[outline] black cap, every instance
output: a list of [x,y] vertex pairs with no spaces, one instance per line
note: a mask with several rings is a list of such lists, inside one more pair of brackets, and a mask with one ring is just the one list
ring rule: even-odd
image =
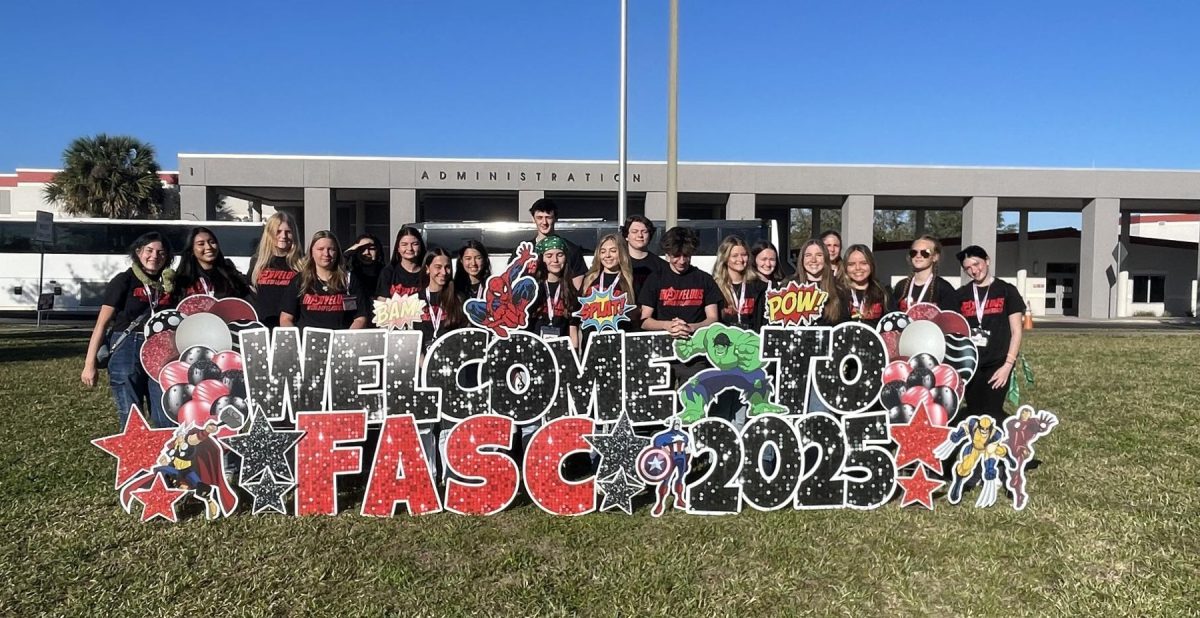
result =
[[956,256],[961,265],[967,258],[973,257],[985,260],[990,259],[985,249],[977,245],[971,245],[966,247],[957,253]]

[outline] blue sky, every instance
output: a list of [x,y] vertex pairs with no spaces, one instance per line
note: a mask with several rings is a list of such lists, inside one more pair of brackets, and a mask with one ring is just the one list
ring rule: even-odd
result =
[[[219,152],[462,157],[603,159],[616,157],[618,1],[443,2],[297,2],[113,3],[43,1],[6,6],[0,56],[7,73],[5,95],[0,97],[0,172],[19,167],[58,167],[62,148],[76,136],[101,132],[132,134],[157,146],[161,166],[174,170],[178,152]],[[737,161],[1200,169],[1200,45],[1194,33],[1200,12],[1197,2],[1022,1],[996,2],[929,1],[781,2],[681,1],[680,78],[680,158],[692,161]],[[667,2],[663,0],[630,0],[630,156],[635,159],[665,158]]]

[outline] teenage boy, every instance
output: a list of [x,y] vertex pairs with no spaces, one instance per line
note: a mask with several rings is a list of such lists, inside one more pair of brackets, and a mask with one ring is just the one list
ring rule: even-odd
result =
[[675,227],[666,232],[661,243],[668,267],[648,277],[638,295],[643,329],[665,331],[675,338],[689,338],[693,332],[718,320],[719,306],[723,297],[712,276],[692,266],[691,259],[699,245],[699,235],[691,228]]
[[[531,219],[537,230],[535,237],[529,240],[536,248],[537,243],[548,236],[557,235],[555,229],[558,213],[558,205],[550,198],[541,198],[534,202],[530,208]],[[582,250],[579,246],[563,237],[568,269],[571,275],[572,282],[577,290],[582,286],[583,275],[587,272],[587,266],[584,260]],[[516,259],[515,249],[509,259],[511,261]]]
[[627,218],[620,231],[626,241],[632,269],[634,292],[635,296],[639,295],[641,289],[651,274],[656,273],[667,268],[666,262],[660,257],[649,252],[648,248],[656,230],[652,221],[642,215],[632,215]]

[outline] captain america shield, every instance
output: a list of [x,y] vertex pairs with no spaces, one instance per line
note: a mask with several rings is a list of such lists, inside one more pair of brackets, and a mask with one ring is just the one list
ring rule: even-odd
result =
[[650,447],[643,450],[637,461],[637,469],[640,476],[648,482],[655,483],[664,479],[670,474],[672,458],[671,454],[665,447]]

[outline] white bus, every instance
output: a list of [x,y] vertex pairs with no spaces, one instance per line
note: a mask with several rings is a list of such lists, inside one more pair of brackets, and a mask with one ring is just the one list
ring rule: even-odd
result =
[[[40,293],[55,294],[53,311],[96,313],[102,301],[104,288],[111,278],[129,267],[128,249],[136,238],[146,232],[157,231],[169,240],[173,254],[178,256],[191,229],[198,225],[209,227],[217,236],[224,254],[244,272],[261,235],[262,223],[241,223],[210,221],[200,222],[164,220],[60,219],[54,221],[54,242],[43,249],[34,242],[35,221],[0,221],[0,311],[34,311]],[[39,292],[38,283],[44,254],[43,286]]]

